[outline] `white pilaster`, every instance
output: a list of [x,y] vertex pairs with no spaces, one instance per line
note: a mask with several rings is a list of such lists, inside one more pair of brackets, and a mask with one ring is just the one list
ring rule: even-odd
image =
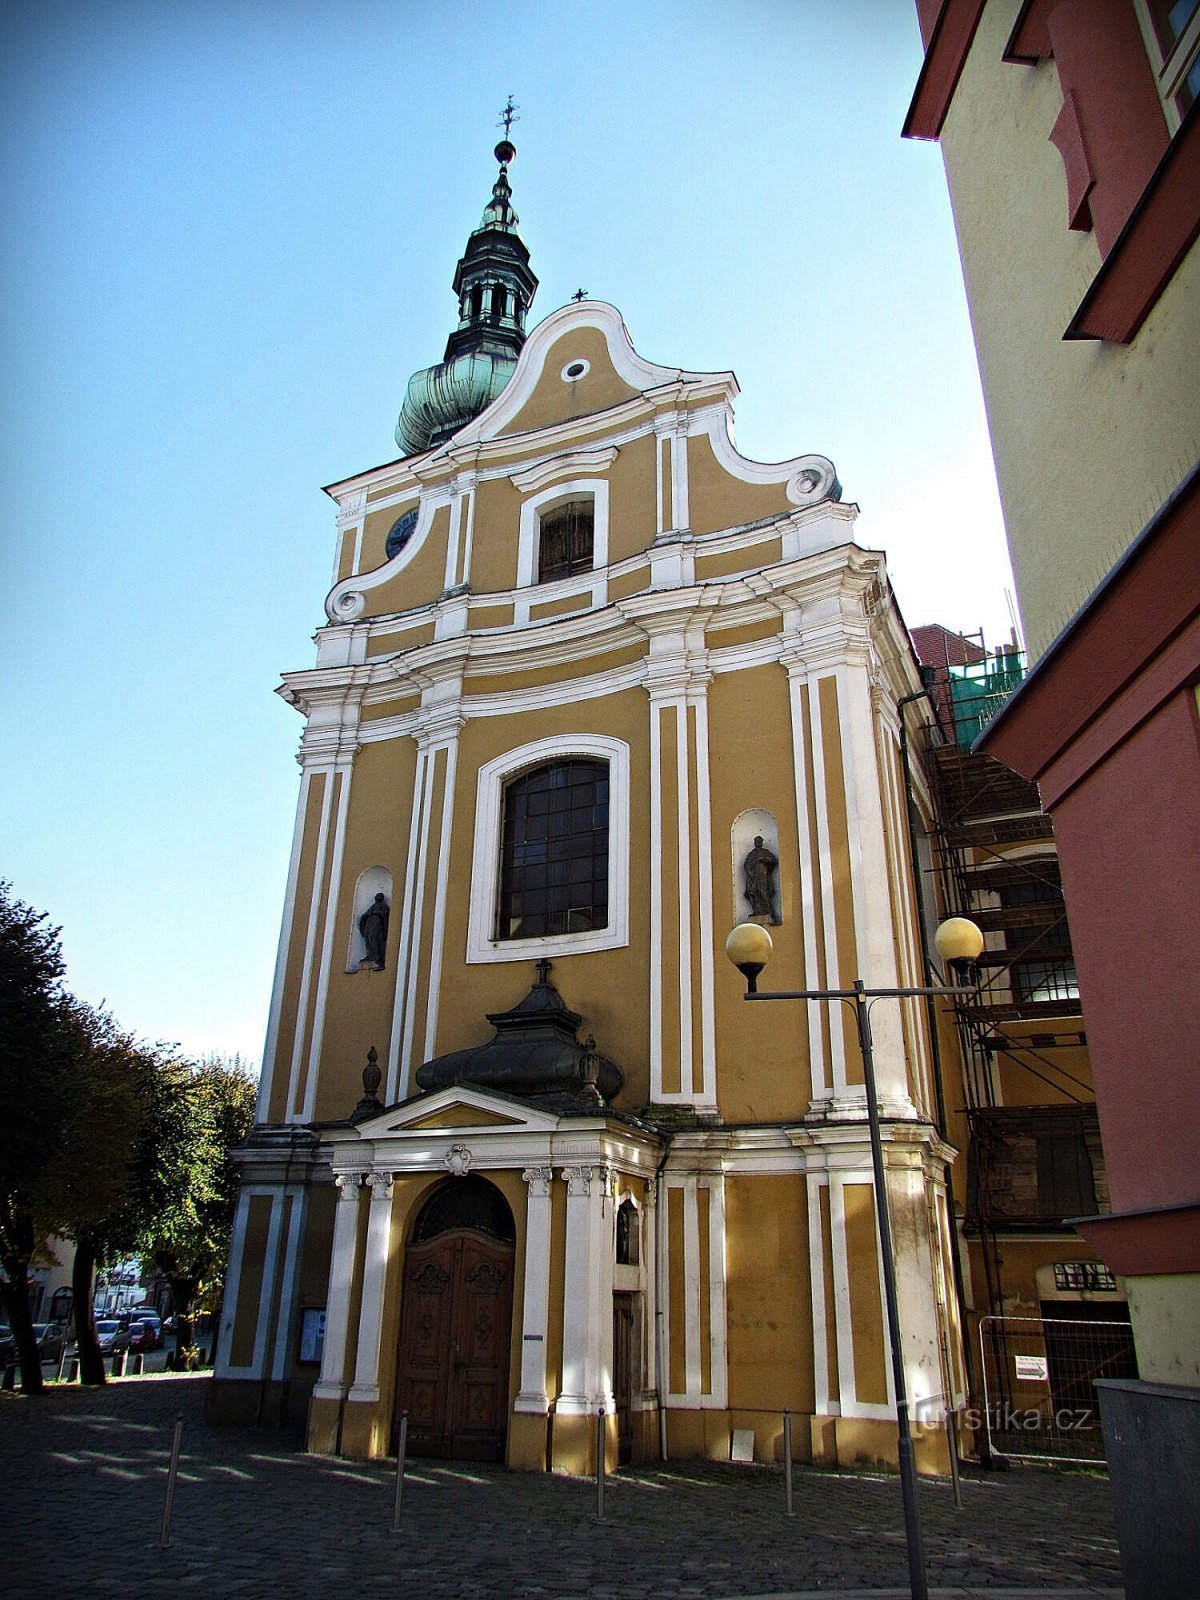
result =
[[555,1407],[559,1415],[589,1415],[602,1407],[612,1410],[612,1294],[613,1272],[611,1175],[608,1167],[580,1165],[561,1169],[568,1186],[566,1233],[563,1341],[563,1387]]
[[239,1195],[232,1233],[229,1260],[229,1268],[224,1287],[221,1332],[214,1372],[215,1377],[227,1377],[231,1375],[230,1354],[236,1317],[245,1249],[247,1226],[251,1199],[256,1191],[243,1183]]
[[[658,1364],[659,1328],[657,1320],[660,1270],[657,1207],[661,1179],[651,1179],[646,1183],[644,1203],[643,1260],[647,1262],[647,1269],[644,1274],[644,1301],[646,1325],[646,1372],[645,1393],[647,1400],[653,1401],[660,1387]],[[661,1381],[665,1387],[665,1375]]]
[[324,880],[333,792],[337,780],[332,769],[328,768],[322,772],[323,784],[314,868],[309,888],[309,903],[299,995],[296,1007],[294,1037],[285,1114],[285,1121],[306,1121],[302,1105],[297,1104],[310,995],[315,963],[321,891]]
[[334,965],[343,857],[353,762],[353,754],[338,758],[330,783],[340,780],[331,861],[326,892],[327,900],[314,1009],[312,1033],[306,1079],[306,1089],[302,1120],[308,1123],[314,1119],[320,1057],[330,972]]
[[710,1356],[710,1391],[705,1403],[716,1409],[724,1409],[728,1399],[728,1344],[727,1321],[724,1176],[714,1173],[706,1178],[703,1185],[708,1191],[708,1253]]
[[[843,977],[837,939],[836,904],[831,866],[832,858],[823,738],[824,732],[818,678],[811,673],[806,680],[811,735],[814,819],[816,829],[817,861],[822,864],[820,888],[826,980],[827,987],[841,987]],[[843,1098],[847,1093],[845,1038],[840,1008],[829,1015],[829,1064],[833,1098]]]
[[671,441],[671,452],[672,526],[676,529],[687,529],[690,525],[688,459],[688,416],[684,413],[678,417]]
[[308,1190],[306,1186],[297,1186],[285,1191],[285,1203],[290,1199],[290,1209],[283,1255],[278,1317],[271,1371],[271,1378],[279,1382],[286,1378],[295,1332],[296,1301],[302,1239],[307,1215]]
[[[865,656],[855,650],[837,672],[855,935],[859,972],[868,987],[897,987],[898,983],[882,795],[872,710],[872,692]],[[914,1114],[908,1090],[900,1001],[874,1006],[871,1018],[878,1094],[882,1102]]]
[[267,1346],[279,1267],[279,1246],[284,1200],[282,1193],[277,1191],[270,1194],[270,1213],[264,1257],[253,1352],[252,1365],[246,1376],[257,1378],[266,1376]]
[[822,1174],[810,1172],[806,1175],[807,1193],[810,1292],[814,1358],[814,1408],[816,1415],[836,1415],[838,1396],[831,1394],[829,1383],[828,1318],[825,1278],[825,1244],[820,1194],[828,1181]]
[[346,1392],[345,1371],[351,1295],[355,1273],[358,1217],[361,1174],[356,1171],[334,1175],[337,1197],[326,1308],[324,1343],[321,1373],[313,1392],[314,1398],[341,1400]]
[[695,798],[697,845],[698,976],[701,1012],[700,1018],[701,1110],[713,1113],[718,1111],[716,1067],[715,996],[712,854],[712,833],[708,725],[708,684],[712,677],[706,674],[689,689],[688,703],[694,709],[695,723],[697,787]]
[[522,1174],[528,1189],[526,1233],[520,1391],[515,1402],[514,1411],[545,1415],[549,1406],[546,1382],[546,1358],[549,1316],[551,1205],[552,1167],[538,1166],[525,1169]]
[[371,1172],[366,1180],[371,1192],[363,1273],[363,1284],[355,1376],[347,1398],[352,1401],[376,1402],[379,1398],[379,1368],[384,1298],[391,1224],[393,1174],[389,1172]]
[[[804,710],[807,694],[807,670],[802,656],[788,655],[782,658],[788,674],[795,795],[800,849],[800,896],[804,967],[801,976],[805,985],[816,987],[819,979],[818,898],[820,887],[818,863],[813,859],[810,845],[812,822],[810,795],[817,752],[810,749],[805,735]],[[822,1010],[817,1004],[805,1006],[812,1101],[828,1099],[831,1091],[825,1048]]]
[[698,1202],[698,1175],[689,1172],[684,1179],[683,1244],[684,1268],[684,1286],[686,1301],[684,1341],[685,1393],[697,1400],[702,1392],[700,1340],[700,1309],[701,1291]]

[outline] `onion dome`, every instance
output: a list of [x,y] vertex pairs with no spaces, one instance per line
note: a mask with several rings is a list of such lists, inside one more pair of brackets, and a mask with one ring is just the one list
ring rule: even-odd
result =
[[[525,338],[525,318],[539,282],[529,266],[529,251],[517,231],[519,220],[513,206],[507,168],[517,152],[506,136],[494,148],[499,170],[490,199],[456,269],[453,286],[459,301],[459,321],[448,341],[442,363],[415,373],[409,382],[395,432],[396,442],[406,455],[419,453],[444,441],[485,408],[501,393],[512,375]],[[511,101],[504,114],[506,134],[514,113]]]
[[527,996],[508,1012],[487,1014],[496,1032],[487,1044],[442,1055],[422,1065],[416,1075],[418,1085],[426,1092],[463,1083],[499,1091],[544,1107],[562,1111],[595,1111],[614,1098],[624,1084],[624,1074],[618,1064],[599,1054],[591,1037],[581,1044],[576,1035],[583,1018],[569,1009],[547,977],[550,962],[538,962],[539,977]]

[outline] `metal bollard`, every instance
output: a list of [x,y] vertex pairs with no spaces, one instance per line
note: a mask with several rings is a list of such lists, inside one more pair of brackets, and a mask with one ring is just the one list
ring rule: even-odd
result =
[[16,1384],[16,1366],[12,1364],[6,1364],[3,1369],[2,1381],[0,1379],[0,1387],[5,1391],[11,1391],[15,1390]]
[[956,1509],[962,1510],[964,1505],[960,1475],[960,1465],[956,1424],[956,1412],[947,1412],[946,1420],[947,1436],[953,1493]]
[[182,1413],[178,1413],[174,1424],[171,1453],[160,1538],[160,1549],[167,1549],[170,1543],[170,1531],[174,1496],[179,1464],[183,1427]]
[[74,1356],[69,1359],[67,1366],[67,1382],[72,1383],[79,1381],[79,1372],[80,1364],[77,1356]]
[[130,1365],[130,1369],[131,1375],[141,1375],[144,1370],[144,1353],[140,1350],[132,1353]]
[[605,1520],[604,1500],[605,1486],[605,1409],[602,1405],[598,1410],[596,1425],[596,1442],[597,1520]]
[[401,1414],[398,1439],[396,1476],[393,1513],[391,1532],[400,1532],[400,1523],[407,1444],[408,1414],[406,1409]]
[[792,1432],[790,1411],[786,1409],[783,1415],[784,1431],[785,1489],[785,1514],[789,1517],[794,1516],[793,1499],[792,1454]]
[[125,1371],[126,1357],[126,1352],[123,1350],[114,1350],[112,1357],[112,1366],[111,1370],[113,1378],[123,1376]]

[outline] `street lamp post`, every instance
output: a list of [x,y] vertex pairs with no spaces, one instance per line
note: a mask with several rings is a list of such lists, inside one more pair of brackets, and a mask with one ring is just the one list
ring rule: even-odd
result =
[[[768,930],[755,922],[737,925],[725,943],[728,957],[747,979],[746,1001],[801,1000],[806,1001],[842,1001],[853,1008],[864,1069],[864,1082],[890,1349],[897,1412],[898,1460],[902,1490],[911,1600],[929,1600],[918,1505],[916,1475],[900,1329],[895,1267],[877,1099],[869,1006],[877,999],[958,994],[957,988],[946,986],[914,986],[867,989],[861,978],[854,979],[850,988],[757,992],[757,979],[772,954],[773,944]],[[950,918],[938,928],[934,943],[943,959],[968,982],[983,946],[983,937],[976,925],[964,918]]]

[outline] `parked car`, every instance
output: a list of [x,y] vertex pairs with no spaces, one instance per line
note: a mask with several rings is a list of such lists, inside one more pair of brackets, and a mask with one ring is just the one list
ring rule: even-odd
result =
[[33,1330],[42,1362],[57,1362],[62,1355],[65,1334],[62,1325],[57,1323],[34,1323]]
[[129,1313],[129,1326],[132,1336],[132,1347],[146,1351],[153,1350],[161,1347],[163,1343],[163,1325],[156,1312],[150,1308],[138,1308]]
[[114,1353],[119,1350],[129,1350],[131,1341],[130,1330],[115,1319],[98,1320],[95,1324],[99,1350],[102,1355]]

